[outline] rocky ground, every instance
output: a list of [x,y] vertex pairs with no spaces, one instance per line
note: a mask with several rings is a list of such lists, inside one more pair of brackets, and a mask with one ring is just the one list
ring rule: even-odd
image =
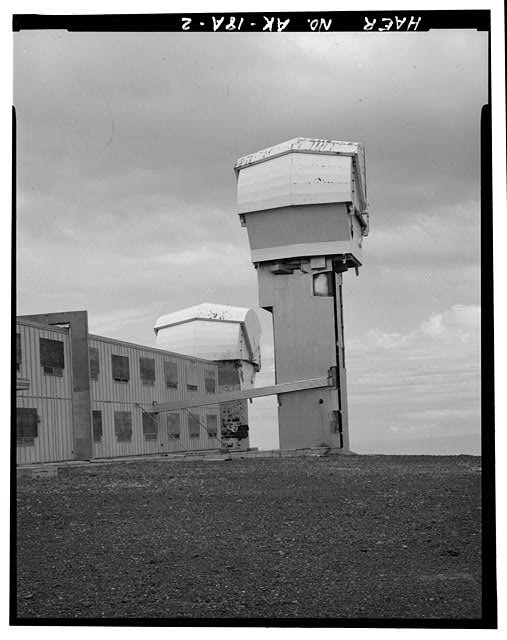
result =
[[60,470],[58,478],[17,480],[17,591],[14,595],[18,619],[35,618],[257,618],[418,618],[476,619],[481,617],[481,549],[480,458],[461,456],[453,457],[349,456],[201,461],[149,461],[96,465]]

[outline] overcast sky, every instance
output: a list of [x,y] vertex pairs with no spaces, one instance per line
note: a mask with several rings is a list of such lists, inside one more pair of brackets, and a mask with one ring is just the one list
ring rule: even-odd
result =
[[[257,308],[262,327],[263,369],[257,379],[258,386],[274,382],[271,315],[258,308],[257,282],[245,229],[238,223],[234,169],[236,158],[299,135],[365,143],[371,231],[364,244],[360,278],[351,272],[344,275],[344,304],[350,439],[352,450],[368,453],[480,453],[480,109],[487,100],[487,34],[472,31],[399,34],[312,34],[224,33],[94,34],[51,31],[14,33],[14,102],[17,113],[17,314],[88,309],[90,332],[154,346],[153,322],[162,314],[205,301]],[[250,404],[251,444],[263,448],[278,447],[276,401],[270,397]]]

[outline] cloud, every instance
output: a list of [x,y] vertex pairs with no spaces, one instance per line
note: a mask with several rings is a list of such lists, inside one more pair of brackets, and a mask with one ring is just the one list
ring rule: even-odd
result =
[[[365,335],[363,341],[352,342],[351,347],[353,351],[365,351],[371,348],[382,350],[405,349],[406,351],[423,346],[430,349],[436,345],[440,348],[442,342],[460,346],[464,343],[478,345],[480,337],[481,306],[477,305],[470,305],[456,304],[451,307],[439,313],[432,314],[414,330],[405,334],[385,332],[377,328],[369,330]],[[422,342],[424,338],[430,339],[430,343]]]
[[429,319],[421,324],[421,332],[425,335],[440,341],[457,341],[463,343],[475,342],[479,339],[481,310],[479,305],[455,305],[443,313],[431,315]]
[[365,264],[371,261],[375,264],[384,264],[390,268],[401,267],[411,267],[423,265],[432,270],[438,269],[447,264],[479,262],[480,258],[480,202],[471,200],[461,202],[452,206],[438,204],[428,209],[413,207],[403,220],[392,221],[387,211],[372,208],[371,217],[371,234],[364,243]]
[[[480,453],[480,305],[455,304],[422,320],[411,330],[404,333],[385,331],[379,328],[369,329],[358,339],[346,340],[346,358],[350,436],[352,450],[363,453]],[[255,400],[249,411],[253,438],[257,445],[268,441],[275,448],[273,432],[277,429],[276,402]],[[266,344],[263,338],[263,368],[256,378],[257,386],[274,384],[273,344]]]
[[[458,452],[480,453],[480,306],[456,304],[421,321],[417,327],[405,333],[389,333],[377,328],[367,331],[361,339],[350,341],[347,347],[348,399],[352,448],[363,452],[392,451],[415,453],[424,445],[426,452],[438,452],[437,441],[433,450],[431,444],[433,435],[450,439]],[[467,435],[467,446],[459,441],[460,434]]]
[[[194,198],[206,192],[217,202],[224,197],[227,181],[233,187],[232,165],[238,156],[297,135],[364,140],[367,149],[370,199],[375,204],[401,212],[411,204],[450,201],[478,194],[479,176],[478,142],[480,106],[487,100],[486,39],[482,33],[419,34],[417,38],[360,37],[365,34],[280,34],[275,38],[246,33],[232,39],[229,34],[93,34],[34,32],[15,34],[15,101],[19,119],[20,171],[34,178],[42,171],[49,181],[52,176],[66,177],[98,175],[121,178],[141,168],[162,173],[182,195],[195,179],[203,189],[195,189]],[[51,158],[52,164],[39,164],[40,154]],[[396,193],[388,186],[394,178],[397,183]],[[192,171],[179,171],[191,163]],[[34,147],[34,138],[44,142]]]

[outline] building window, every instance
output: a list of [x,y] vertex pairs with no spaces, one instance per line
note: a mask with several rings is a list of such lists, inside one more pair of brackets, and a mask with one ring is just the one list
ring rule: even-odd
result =
[[199,416],[195,414],[189,413],[188,418],[189,434],[190,438],[200,438],[200,425]]
[[90,379],[93,380],[97,380],[100,372],[99,361],[99,352],[98,348],[93,347],[89,347],[89,357]]
[[186,370],[187,386],[187,390],[192,391],[198,391],[198,372],[196,364],[189,362],[187,364]]
[[164,374],[166,386],[170,388],[178,388],[178,377],[177,364],[174,362],[164,361]]
[[34,445],[34,439],[38,437],[38,423],[39,421],[36,408],[18,408],[16,410],[16,440],[18,445]]
[[180,413],[169,413],[167,416],[167,435],[169,439],[180,439]]
[[20,333],[16,333],[16,370],[18,373],[21,369],[22,359],[21,338],[21,334]]
[[115,381],[120,382],[129,382],[129,360],[127,356],[123,356],[117,355],[112,354],[112,376]]
[[217,438],[218,426],[218,418],[216,414],[208,414],[207,417],[207,426],[208,438]]
[[153,386],[155,383],[155,360],[151,358],[144,357],[140,357],[139,361],[140,369],[140,375],[142,383],[145,385]]
[[142,416],[143,430],[144,440],[156,440],[158,436],[158,418],[153,414],[143,412]]
[[219,388],[227,386],[231,389],[239,389],[240,381],[239,373],[238,368],[234,362],[227,361],[225,362],[220,362],[218,366],[218,384]]
[[205,373],[205,389],[206,393],[210,393],[214,394],[216,391],[216,381],[215,372],[212,370],[207,370]]
[[115,434],[118,442],[130,442],[132,438],[132,417],[130,411],[114,411]]
[[102,412],[99,410],[93,410],[92,412],[93,434],[93,438],[94,442],[99,443],[101,442],[103,433],[102,428]]
[[64,345],[62,341],[44,338],[40,338],[40,363],[45,375],[63,376],[64,362]]

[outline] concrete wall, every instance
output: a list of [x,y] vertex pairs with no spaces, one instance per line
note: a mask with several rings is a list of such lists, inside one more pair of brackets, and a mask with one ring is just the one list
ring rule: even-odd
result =
[[[329,368],[338,366],[340,373],[340,389],[313,389],[280,395],[278,411],[280,446],[282,450],[324,446],[348,449],[348,432],[345,371],[343,359],[342,325],[336,298],[340,296],[341,274],[330,273],[335,282],[336,292],[329,296],[313,296],[313,275],[318,272],[296,270],[291,274],[266,275],[266,281],[271,282],[271,286],[275,355],[276,382],[280,383],[327,376]],[[268,269],[261,265],[258,269]],[[336,412],[341,412],[341,419]]]

